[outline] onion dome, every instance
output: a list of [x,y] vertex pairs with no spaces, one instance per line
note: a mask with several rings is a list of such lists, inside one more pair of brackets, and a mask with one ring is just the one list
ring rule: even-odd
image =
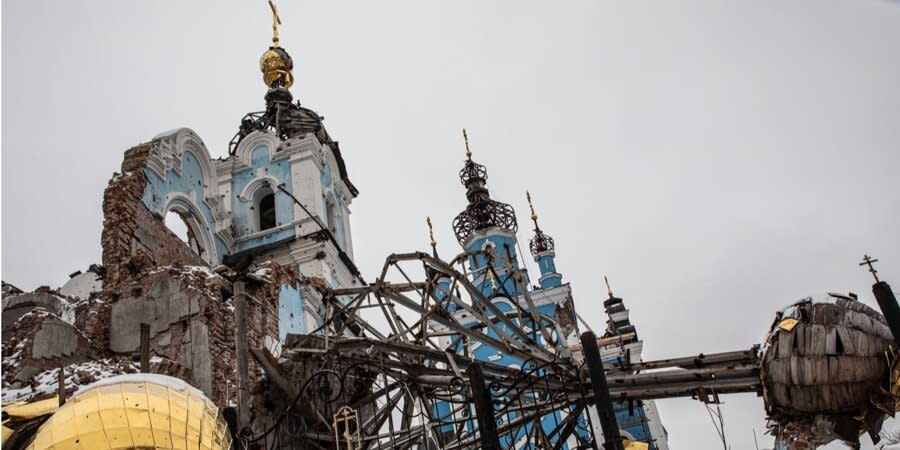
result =
[[459,174],[460,180],[467,190],[466,195],[470,205],[453,220],[454,231],[460,244],[464,245],[466,241],[474,232],[493,227],[497,227],[515,233],[517,229],[517,223],[514,209],[510,205],[490,199],[488,188],[486,188],[487,174],[486,168],[472,160],[466,132],[463,130],[466,147],[466,154],[467,158]]
[[199,390],[179,379],[163,375],[142,373],[111,377],[89,385],[62,405],[39,425],[27,449],[83,449],[160,448],[189,448],[201,450],[222,450],[232,448],[232,438],[223,415],[212,401]]
[[538,221],[538,217],[534,209],[530,193],[526,190],[526,194],[531,214],[531,218],[534,224],[534,229],[535,235],[530,241],[530,250],[533,257],[537,258],[540,254],[554,251],[555,247],[553,238],[542,231],[539,226]]
[[287,89],[291,87],[293,83],[293,76],[292,72],[293,66],[292,58],[283,48],[272,46],[260,57],[260,69],[263,74],[263,79],[266,85],[270,88],[283,88]]
[[281,23],[280,17],[276,7],[272,0],[267,1],[272,11],[273,19],[272,26],[273,30],[272,45],[260,58],[260,69],[263,74],[263,79],[265,83],[270,89],[281,88],[287,89],[291,87],[293,83],[293,74],[292,76],[293,63],[291,58],[287,52],[279,46],[278,27]]

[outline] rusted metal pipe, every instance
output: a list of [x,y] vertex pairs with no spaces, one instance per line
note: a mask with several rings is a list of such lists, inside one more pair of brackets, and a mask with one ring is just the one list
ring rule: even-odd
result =
[[580,340],[589,371],[591,384],[594,392],[594,398],[604,438],[604,449],[609,450],[624,450],[609,391],[596,337],[593,332],[587,331],[581,335]]
[[487,450],[500,450],[499,438],[497,428],[491,396],[485,385],[485,379],[483,370],[480,363],[476,362],[468,367],[467,371],[475,407],[481,442],[480,449]]

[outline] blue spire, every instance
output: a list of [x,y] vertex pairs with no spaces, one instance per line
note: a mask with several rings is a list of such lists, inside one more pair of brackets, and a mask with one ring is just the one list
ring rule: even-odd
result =
[[562,275],[558,273],[555,264],[555,246],[553,238],[543,232],[538,223],[538,217],[534,209],[531,197],[530,192],[526,191],[526,195],[531,213],[531,218],[534,224],[534,236],[530,242],[530,247],[531,253],[535,261],[539,265],[541,276],[539,279],[539,283],[542,289],[551,288],[561,285],[562,281]]

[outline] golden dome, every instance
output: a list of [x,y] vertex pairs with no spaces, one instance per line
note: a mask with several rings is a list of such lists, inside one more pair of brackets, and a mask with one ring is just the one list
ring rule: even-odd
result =
[[28,449],[58,449],[185,448],[204,450],[223,450],[231,448],[231,438],[227,426],[217,408],[203,393],[181,380],[161,375],[136,374],[115,377],[95,383],[73,397],[63,405],[41,425]]
[[285,50],[279,47],[271,47],[260,57],[260,69],[263,74],[263,78],[266,85],[271,88],[279,87],[286,88],[290,88],[293,83],[293,78],[292,71],[293,65],[292,60]]

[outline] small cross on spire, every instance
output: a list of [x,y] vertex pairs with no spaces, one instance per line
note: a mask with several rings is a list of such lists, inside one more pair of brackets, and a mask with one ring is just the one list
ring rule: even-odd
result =
[[536,220],[537,221],[538,217],[533,206],[532,199],[529,191],[526,190],[526,195],[530,210],[531,214],[531,219],[537,224]]
[[877,275],[877,271],[873,265],[875,263],[879,261],[873,258],[868,255],[864,255],[863,261],[858,265],[863,266],[868,266],[868,271],[871,272],[876,282],[876,283],[880,282]]
[[471,160],[472,153],[470,150],[469,143],[466,130],[467,129],[463,128],[462,131],[464,138],[465,145],[466,149],[466,157]]
[[272,0],[268,0],[268,3],[272,11],[273,19],[272,27],[273,29],[273,35],[272,40],[275,48],[279,46],[278,27],[281,23],[281,20],[277,10],[276,6]]
[[427,218],[426,216],[426,222],[428,227],[429,233],[430,244],[433,249],[435,249],[437,243],[434,237],[432,223],[429,215]]

